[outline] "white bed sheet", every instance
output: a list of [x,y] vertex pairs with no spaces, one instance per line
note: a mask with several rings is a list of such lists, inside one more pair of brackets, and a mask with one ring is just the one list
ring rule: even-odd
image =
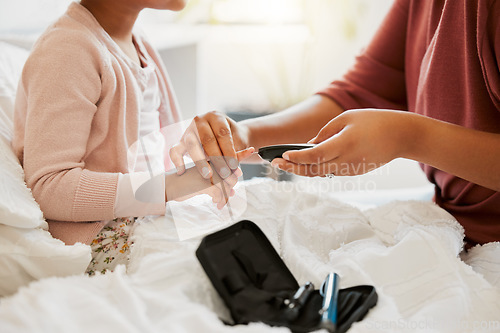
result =
[[[260,226],[299,282],[312,281],[317,287],[329,271],[340,273],[342,288],[360,284],[375,284],[380,300],[363,321],[354,325],[349,332],[387,332],[392,331],[459,332],[480,331],[484,328],[500,330],[500,244],[494,243],[476,248],[462,257],[469,265],[458,257],[462,247],[463,229],[450,215],[430,202],[412,201],[394,202],[364,211],[338,200],[332,195],[289,183],[261,179],[242,183],[237,193],[245,193],[248,205],[238,220],[248,219]],[[258,323],[245,326],[225,326],[218,318],[230,319],[227,310],[205,275],[194,254],[201,238],[179,241],[174,219],[169,213],[166,217],[144,218],[136,227],[128,272],[122,265],[115,272],[90,278],[83,275],[60,278],[49,278],[30,284],[11,297],[0,300],[0,326],[2,332],[253,332],[289,331],[282,328],[272,328]],[[196,206],[186,201],[184,211],[187,217],[212,226],[212,231],[232,223],[226,211],[218,212],[209,204]],[[177,212],[176,219],[182,218],[182,210]]]

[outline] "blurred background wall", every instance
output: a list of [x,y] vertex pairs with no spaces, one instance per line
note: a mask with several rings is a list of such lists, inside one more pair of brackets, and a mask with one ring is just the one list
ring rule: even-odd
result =
[[[164,55],[173,79],[178,86],[177,90],[183,111],[189,116],[215,109],[222,111],[247,110],[257,112],[273,112],[283,109],[308,96],[342,74],[351,63],[354,57],[369,40],[393,0],[190,0],[186,8],[178,13],[146,9],[141,15],[140,24]],[[33,37],[64,12],[70,0],[0,0],[0,34]],[[189,87],[195,91],[195,96],[191,91],[183,92]],[[196,82],[192,82],[194,72]]]
[[[353,62],[354,58],[369,41],[391,4],[393,0],[190,0],[183,11],[176,13],[166,11],[144,10],[138,22],[156,46],[165,62],[173,83],[185,119],[211,110],[215,110],[248,116],[279,111],[305,98],[343,74]],[[0,39],[10,40],[28,47],[47,26],[64,12],[71,0],[0,0]],[[378,188],[416,187],[426,185],[427,181],[414,161],[396,160],[384,168],[370,175],[360,177],[364,181],[375,180]]]

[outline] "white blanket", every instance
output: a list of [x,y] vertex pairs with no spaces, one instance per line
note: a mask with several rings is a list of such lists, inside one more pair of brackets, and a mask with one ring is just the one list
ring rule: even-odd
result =
[[[362,284],[374,284],[379,295],[379,302],[362,322],[353,325],[350,332],[426,331],[447,332],[492,331],[500,329],[500,243],[494,243],[475,248],[461,258],[463,230],[449,214],[431,203],[413,201],[395,202],[363,212],[326,194],[306,190],[290,183],[259,180],[243,183],[237,193],[245,192],[247,205],[237,220],[246,219],[253,221],[262,229],[299,282],[311,281],[318,287],[328,272],[335,271],[341,276],[341,288]],[[218,318],[229,319],[229,314],[194,255],[201,237],[180,241],[175,222],[185,218],[211,227],[205,233],[227,226],[231,221],[227,210],[219,212],[208,204],[197,205],[187,202],[177,206],[175,212],[164,217],[144,218],[136,227],[129,268],[119,266],[116,272],[90,277],[82,275],[63,278],[48,278],[31,284],[11,297],[0,300],[0,326],[2,332],[213,332],[239,331],[246,332],[289,331],[282,328],[271,328],[259,323],[242,326],[225,326]],[[232,213],[235,217],[239,214],[236,208]]]

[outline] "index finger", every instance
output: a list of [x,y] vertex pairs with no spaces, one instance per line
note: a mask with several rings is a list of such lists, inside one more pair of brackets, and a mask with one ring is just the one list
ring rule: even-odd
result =
[[215,137],[217,141],[218,146],[227,164],[231,170],[235,170],[239,165],[235,149],[230,126],[225,116],[217,113],[211,113],[208,119],[208,122]]
[[197,137],[194,133],[190,132],[191,133],[187,133],[185,141],[187,151],[197,168],[202,177],[207,179],[212,176],[212,169],[207,160],[206,161],[206,156],[202,146]]

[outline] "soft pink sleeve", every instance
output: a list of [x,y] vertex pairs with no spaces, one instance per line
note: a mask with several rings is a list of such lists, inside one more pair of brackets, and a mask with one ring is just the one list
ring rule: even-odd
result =
[[406,30],[408,17],[408,0],[396,0],[368,47],[357,57],[355,62],[342,79],[334,81],[318,93],[331,98],[346,110],[360,108],[376,108],[407,109],[405,77],[404,67],[405,61]]
[[95,221],[113,218],[118,173],[95,172],[85,168],[84,158],[92,122],[101,91],[100,66],[99,59],[103,58],[96,46],[83,34],[66,32],[47,36],[38,43],[24,68],[16,101],[15,132],[23,137],[24,150],[19,154],[23,164],[26,181],[47,219],[63,221]]

